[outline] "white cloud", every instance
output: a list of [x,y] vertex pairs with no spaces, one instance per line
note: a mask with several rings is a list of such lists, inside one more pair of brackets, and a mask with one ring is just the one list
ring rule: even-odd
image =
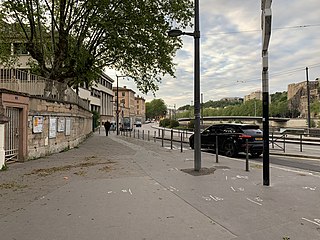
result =
[[[213,1],[209,0],[201,0],[200,4],[201,56],[201,91],[204,96],[204,101],[213,100],[218,100],[224,97],[241,97],[261,88],[261,34],[260,25],[261,11],[260,7],[261,1],[257,0],[248,0],[244,1],[234,0]],[[310,80],[320,77],[320,38],[319,34],[320,26],[320,9],[318,0],[281,0],[272,2],[273,17],[272,22],[272,33],[269,51],[269,57],[270,93],[287,90],[287,84],[305,80],[305,66],[310,68],[309,76]],[[167,104],[180,106],[190,104],[193,99],[193,58],[194,54],[192,37],[183,36],[183,49],[178,51],[175,58],[177,78],[165,78],[160,85],[160,89],[156,94],[156,98],[162,98]],[[126,85],[136,90],[134,83],[121,79],[119,85]],[[153,100],[152,94],[147,95],[146,100]]]

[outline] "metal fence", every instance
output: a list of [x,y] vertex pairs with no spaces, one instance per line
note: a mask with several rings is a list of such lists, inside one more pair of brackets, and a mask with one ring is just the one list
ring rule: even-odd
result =
[[27,94],[34,96],[43,97],[49,99],[61,101],[65,101],[76,104],[80,106],[85,109],[89,110],[89,102],[85,100],[80,98],[73,89],[66,85],[67,84],[52,80],[26,72],[26,71],[15,69],[0,69],[0,88]]

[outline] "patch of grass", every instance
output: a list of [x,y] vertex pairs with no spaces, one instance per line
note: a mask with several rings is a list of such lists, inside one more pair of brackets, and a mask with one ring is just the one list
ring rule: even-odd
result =
[[264,167],[262,165],[256,164],[250,164],[250,167],[253,168],[261,169]]
[[0,189],[20,189],[25,188],[28,186],[26,185],[21,185],[15,182],[7,182],[9,183],[4,183],[0,184]]
[[30,175],[47,176],[53,174],[57,172],[61,172],[68,171],[74,168],[82,168],[91,167],[91,166],[107,164],[113,163],[115,163],[110,161],[108,162],[101,163],[97,162],[85,162],[73,165],[68,165],[56,167],[47,168],[39,169],[35,169],[30,173],[26,174],[26,175]]
[[112,170],[110,166],[105,166],[99,169],[101,171],[108,172]]
[[62,151],[61,149],[60,153],[69,151],[70,150],[70,146],[65,147]]
[[87,172],[85,171],[77,171],[79,172],[74,172],[75,175],[81,176],[85,176]]
[[3,171],[9,170],[8,169],[8,168],[7,164],[3,164],[0,170]]
[[86,162],[87,161],[97,158],[97,157],[93,155],[94,156],[91,156],[85,157]]

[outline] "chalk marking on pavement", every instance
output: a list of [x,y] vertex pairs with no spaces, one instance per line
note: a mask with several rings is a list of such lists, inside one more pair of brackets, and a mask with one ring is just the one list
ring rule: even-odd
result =
[[231,188],[235,193],[236,191],[232,186]]
[[244,191],[244,188],[238,188],[239,191]]
[[203,196],[201,197],[207,201],[211,201],[211,199],[212,198]]
[[222,201],[223,199],[224,198],[220,198],[216,196],[209,195],[210,197],[211,198],[217,202],[218,201]]
[[257,197],[254,199],[258,202],[263,202],[263,200],[259,197]]
[[113,192],[114,191],[108,191],[107,193],[109,194]]
[[226,176],[226,182],[228,180],[228,176]]
[[169,190],[172,192],[175,191],[179,192],[177,191],[180,191],[172,186],[171,185]]
[[193,161],[193,159],[190,159],[186,158],[185,161]]
[[251,198],[246,198],[247,200],[258,205],[262,206],[262,204],[250,199]]
[[[310,220],[306,218],[301,218],[304,220],[314,224],[320,226],[320,223],[319,223],[315,221]],[[314,219],[317,220],[319,219]],[[319,220],[319,222],[320,222],[320,221]]]
[[243,176],[237,175],[236,177],[240,179],[248,179],[248,176]]
[[316,187],[312,188],[313,187],[303,187],[303,189],[308,189],[312,191],[315,191],[316,189]]
[[129,192],[132,196],[132,192],[130,188],[129,187]]

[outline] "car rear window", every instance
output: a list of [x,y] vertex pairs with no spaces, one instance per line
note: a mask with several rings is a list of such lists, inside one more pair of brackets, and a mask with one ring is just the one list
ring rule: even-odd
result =
[[245,130],[246,129],[259,129],[259,126],[257,125],[243,125],[245,126],[241,126],[241,129]]

